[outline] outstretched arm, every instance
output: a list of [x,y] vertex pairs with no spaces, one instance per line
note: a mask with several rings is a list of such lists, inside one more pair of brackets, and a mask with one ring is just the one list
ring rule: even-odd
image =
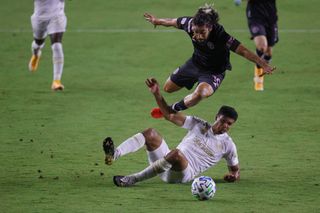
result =
[[158,18],[155,16],[151,14],[147,13],[145,13],[144,16],[147,21],[148,21],[156,27],[158,25],[160,25],[168,27],[172,26],[177,28],[177,20],[175,17],[174,19],[170,18]]
[[184,123],[186,119],[186,116],[181,113],[178,113],[172,110],[171,108],[166,102],[162,95],[161,95],[158,82],[153,78],[148,78],[145,82],[147,86],[148,86],[150,91],[154,96],[158,105],[166,120],[167,120],[179,126],[183,126]]
[[229,173],[224,176],[224,180],[228,182],[235,182],[235,181],[240,179],[240,168],[238,163],[237,165],[233,166],[228,166],[229,172]]
[[272,67],[265,61],[252,52],[244,46],[241,44],[240,44],[235,51],[238,55],[240,55],[249,60],[257,64],[263,68],[263,75],[266,74],[272,74],[276,67]]

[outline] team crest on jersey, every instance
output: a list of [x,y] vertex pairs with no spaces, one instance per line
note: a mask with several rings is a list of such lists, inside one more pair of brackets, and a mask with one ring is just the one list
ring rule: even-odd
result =
[[212,41],[211,43],[210,40],[207,44],[207,45],[210,49],[214,49],[214,45]]
[[252,33],[254,33],[254,34],[259,32],[259,27],[257,26],[252,26],[251,29]]

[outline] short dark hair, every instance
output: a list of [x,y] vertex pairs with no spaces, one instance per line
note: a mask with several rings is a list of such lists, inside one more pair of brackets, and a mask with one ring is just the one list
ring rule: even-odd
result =
[[205,4],[205,5],[199,8],[193,19],[193,24],[197,26],[203,26],[205,25],[212,26],[219,22],[219,16],[217,12],[213,7],[213,5]]
[[222,106],[219,110],[217,115],[222,115],[227,117],[230,118],[234,119],[236,121],[238,117],[238,113],[237,112],[233,107],[227,106],[223,105],[225,106]]

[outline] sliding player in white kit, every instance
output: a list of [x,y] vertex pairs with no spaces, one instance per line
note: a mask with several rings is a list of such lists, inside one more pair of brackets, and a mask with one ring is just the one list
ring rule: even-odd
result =
[[157,175],[165,182],[170,183],[184,183],[192,181],[198,175],[211,167],[216,165],[222,158],[226,159],[229,172],[224,177],[224,181],[233,182],[240,178],[240,170],[236,147],[227,132],[232,125],[236,122],[238,115],[234,108],[227,106],[222,106],[216,116],[214,124],[212,125],[194,116],[186,116],[181,113],[173,112],[160,93],[159,85],[154,78],[146,79],[146,83],[155,98],[157,103],[167,120],[189,131],[177,148],[170,150],[164,139],[155,129],[149,128],[129,138],[121,144],[115,150],[112,139],[108,136],[103,142],[103,147],[106,155],[105,162],[110,165],[115,160],[129,153],[137,151],[145,145],[147,150],[148,157],[150,165],[143,170],[137,173],[125,176],[114,176],[113,179],[114,184],[120,187],[125,187],[133,185],[138,182],[151,178]]
[[49,35],[51,42],[52,55],[53,65],[53,82],[51,88],[55,91],[64,89],[64,87],[61,83],[61,79],[63,71],[64,61],[64,56],[62,44],[62,40],[63,34],[66,30],[67,19],[64,10],[65,3],[64,0],[34,0],[34,12],[31,17],[31,21],[33,32],[34,39],[32,43],[32,56],[29,63],[29,71],[34,72],[38,69],[39,62],[41,55],[41,50],[44,46],[47,35]]

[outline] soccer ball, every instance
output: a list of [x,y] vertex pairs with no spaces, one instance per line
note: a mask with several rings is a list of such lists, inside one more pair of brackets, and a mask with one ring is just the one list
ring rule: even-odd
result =
[[212,178],[207,176],[202,176],[195,178],[191,186],[191,191],[193,196],[197,198],[199,200],[207,200],[211,199],[214,195],[216,191],[216,185]]
[[234,2],[236,6],[240,6],[241,2],[241,0],[234,0]]

